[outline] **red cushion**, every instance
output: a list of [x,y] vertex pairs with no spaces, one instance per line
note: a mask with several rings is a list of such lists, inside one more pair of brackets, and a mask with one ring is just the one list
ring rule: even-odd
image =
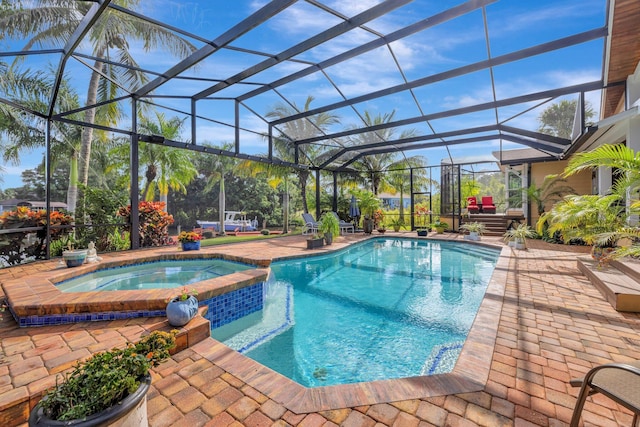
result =
[[482,199],[482,204],[483,208],[490,207],[495,207],[493,204],[492,196],[483,196]]
[[478,205],[477,204],[477,202],[476,197],[472,196],[467,198],[467,203],[469,207]]

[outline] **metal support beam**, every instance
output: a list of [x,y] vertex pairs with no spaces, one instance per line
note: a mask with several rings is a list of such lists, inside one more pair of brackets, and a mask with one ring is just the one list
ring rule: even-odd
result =
[[243,35],[296,2],[298,0],[273,0],[247,18],[242,21],[214,40],[209,44],[201,48],[168,70],[161,76],[148,83],[134,93],[139,97],[145,96],[179,74],[200,62],[220,49]]
[[287,60],[295,56],[305,52],[319,45],[337,37],[365,23],[378,18],[395,9],[408,3],[413,0],[389,0],[380,3],[351,18],[313,36],[277,54],[272,57],[242,71],[223,81],[194,95],[194,99],[201,99],[211,95]]
[[131,249],[137,249],[140,247],[139,242],[139,193],[138,178],[139,156],[138,144],[139,140],[137,130],[137,101],[135,97],[131,101],[132,107],[131,119],[132,121],[132,133],[130,139],[130,195],[131,211],[130,222],[131,230],[130,235]]
[[45,207],[47,214],[47,221],[45,227],[46,243],[45,256],[46,260],[51,258],[51,212],[51,163],[52,159],[51,152],[51,120],[47,118],[46,124],[45,143],[46,147],[45,166],[45,179],[46,183],[45,187],[46,191],[45,196]]
[[234,102],[235,124],[235,150],[236,154],[240,154],[240,112],[239,108],[240,104],[237,100]]
[[64,54],[60,60],[54,80],[51,98],[49,103],[48,116],[52,116],[60,87],[64,74],[66,63],[72,53],[81,42],[85,36],[107,8],[111,0],[102,0],[99,4],[95,3],[93,4],[65,45],[64,49]]
[[560,96],[576,93],[582,91],[590,91],[602,88],[602,81],[595,81],[567,87],[538,92],[505,99],[494,102],[490,102],[424,115],[368,127],[349,130],[312,138],[300,140],[295,142],[296,145],[318,142],[324,140],[340,138],[365,132],[369,132],[389,128],[399,127],[412,124],[477,112],[495,108],[499,108],[543,99],[549,99]]
[[334,171],[332,174],[333,176],[333,197],[332,210],[335,212],[339,211],[338,210],[338,191],[337,176],[337,172]]
[[320,219],[321,210],[320,201],[320,170],[316,168],[315,172],[316,174],[315,178],[316,182],[316,189],[315,193],[316,203],[316,220]]
[[197,133],[196,129],[197,123],[197,111],[196,100],[191,99],[191,143],[195,145],[197,142]]
[[409,82],[373,92],[344,101],[338,102],[273,121],[270,123],[277,125],[337,109],[347,106],[364,102],[418,87],[449,79],[493,67],[524,59],[593,40],[607,35],[607,27],[599,28],[538,45],[464,66]]

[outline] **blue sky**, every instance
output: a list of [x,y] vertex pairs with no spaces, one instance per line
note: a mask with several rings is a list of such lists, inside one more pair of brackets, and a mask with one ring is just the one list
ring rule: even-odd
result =
[[[382,47],[326,69],[326,76],[318,72],[248,100],[240,110],[240,125],[253,132],[241,132],[241,151],[250,154],[266,153],[266,141],[255,134],[267,132],[266,122],[251,111],[262,115],[284,100],[280,94],[301,108],[309,94],[314,97],[312,108],[329,104],[402,83],[403,77],[398,68],[398,63],[408,82],[487,59],[488,52],[483,23],[485,17],[479,9],[465,15],[392,43],[390,49]],[[486,7],[489,47],[493,57],[603,26],[605,22],[605,0],[499,0]],[[596,80],[602,76],[603,39],[593,41],[497,67],[492,70],[496,85],[495,96],[499,99]],[[358,113],[384,114],[395,110],[396,120],[492,101],[491,72],[486,69],[459,77],[391,95],[354,106]],[[264,5],[264,1],[213,1],[141,0],[138,10],[153,18],[186,30],[208,40],[214,39]],[[300,1],[288,9],[234,41],[231,46],[275,54],[339,23],[340,19],[306,2]],[[376,38],[373,33],[387,34],[464,2],[460,0],[433,1],[416,0],[366,24],[367,29],[359,29],[332,39],[294,58],[315,63],[329,58]],[[198,101],[198,113],[228,125],[197,120],[198,143],[207,142],[218,144],[234,140],[234,110],[232,101],[224,99]],[[243,70],[262,61],[264,57],[222,49],[182,74],[186,77],[226,79]],[[496,115],[493,109],[464,116],[431,121],[431,125],[436,133],[496,123]],[[141,67],[162,73],[176,63],[175,58],[163,51],[145,52],[140,43],[132,41],[129,48]],[[19,176],[23,169],[30,168],[42,158],[42,151],[23,154],[20,166],[6,165],[1,189],[20,185]],[[248,78],[251,83],[270,83],[285,75],[309,66],[295,61],[288,61]],[[351,17],[380,2],[370,0],[347,1],[337,0],[322,0],[324,5],[346,16]],[[210,82],[180,80],[161,86],[155,93],[190,95],[211,86]],[[67,71],[83,100],[91,71],[77,57],[68,62]],[[453,157],[487,154],[500,148],[500,141],[450,146],[450,152]],[[537,129],[537,118],[545,105],[510,120],[507,124],[531,130]],[[342,120],[332,131],[363,125],[353,108],[345,107],[334,111]],[[444,147],[407,152],[426,156],[430,165],[438,164],[449,155]],[[23,66],[34,68],[59,61],[57,55],[27,57]],[[256,86],[236,85],[215,94],[217,98],[239,96]],[[534,104],[524,104],[498,110],[498,120],[502,121],[525,110]],[[190,108],[189,100],[157,100],[168,107],[186,111]],[[22,49],[24,40],[5,41],[3,49],[14,51]],[[420,134],[431,134],[431,129],[424,123],[410,126]],[[599,111],[599,93],[589,93],[588,98],[595,109]],[[91,46],[85,42],[75,52],[91,53]],[[503,149],[523,147],[512,143],[502,143]],[[130,128],[130,118],[125,118],[120,126]],[[204,46],[201,41],[191,40],[197,48]],[[329,79],[339,87],[341,94],[332,86]],[[182,138],[189,139],[191,134],[187,130]],[[166,110],[168,116],[176,113]]]

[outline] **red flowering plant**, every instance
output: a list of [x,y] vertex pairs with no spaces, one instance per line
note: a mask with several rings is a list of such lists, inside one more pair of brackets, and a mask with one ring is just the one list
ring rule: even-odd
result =
[[384,213],[381,209],[377,209],[374,213],[373,215],[374,225],[375,228],[383,228],[383,224],[382,223],[384,219]]
[[[169,237],[168,228],[174,221],[173,216],[168,214],[164,210],[165,206],[165,202],[148,202],[144,201],[139,203],[139,243],[141,247],[163,246],[168,245],[173,243],[172,239]],[[125,207],[121,207],[118,211],[118,215],[123,217],[128,226],[125,231],[130,231],[131,205]]]
[[[25,206],[21,206],[12,211],[6,211],[0,214],[0,229],[13,229],[17,231],[3,234],[0,240],[0,258],[8,265],[18,264],[31,257],[38,259],[44,257],[46,249],[45,243],[47,238],[46,227],[48,221],[50,221],[50,238],[53,240],[68,235],[72,229],[64,227],[72,224],[74,220],[72,216],[63,212],[54,211],[48,216],[46,210],[33,210]],[[21,228],[29,228],[29,230],[20,231]],[[35,239],[30,238],[35,234]]]
[[425,206],[421,205],[416,205],[415,209],[415,213],[417,217],[417,219],[416,224],[419,229],[427,229],[428,225],[428,220],[427,216],[431,215],[431,211]]

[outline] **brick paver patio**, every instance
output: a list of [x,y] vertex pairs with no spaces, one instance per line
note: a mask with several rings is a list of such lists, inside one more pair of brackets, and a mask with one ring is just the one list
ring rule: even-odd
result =
[[[150,426],[297,426],[301,427],[330,426],[362,427],[387,426],[567,426],[578,391],[569,386],[569,378],[583,375],[591,366],[611,361],[622,362],[636,360],[640,347],[640,319],[638,314],[617,313],[577,269],[575,259],[581,248],[563,247],[532,241],[527,251],[512,251],[504,300],[488,381],[482,391],[334,409],[327,411],[298,414],[216,365],[219,344],[208,338],[174,355],[172,359],[155,369],[153,385],[148,395],[148,411]],[[76,360],[95,352],[138,338],[145,331],[156,327],[163,319],[138,319],[134,321],[99,322],[37,328],[20,328],[6,314],[0,325],[0,419],[5,421],[21,414],[11,414],[5,404],[53,383],[55,373],[64,371]],[[248,254],[252,253],[265,257],[300,254],[304,249],[304,239],[298,236],[219,247],[211,250]],[[629,426],[632,418],[630,414],[604,397],[597,395],[588,399],[583,415],[585,426]],[[29,274],[30,267],[19,267],[11,274]],[[444,235],[452,240],[458,236]]]

